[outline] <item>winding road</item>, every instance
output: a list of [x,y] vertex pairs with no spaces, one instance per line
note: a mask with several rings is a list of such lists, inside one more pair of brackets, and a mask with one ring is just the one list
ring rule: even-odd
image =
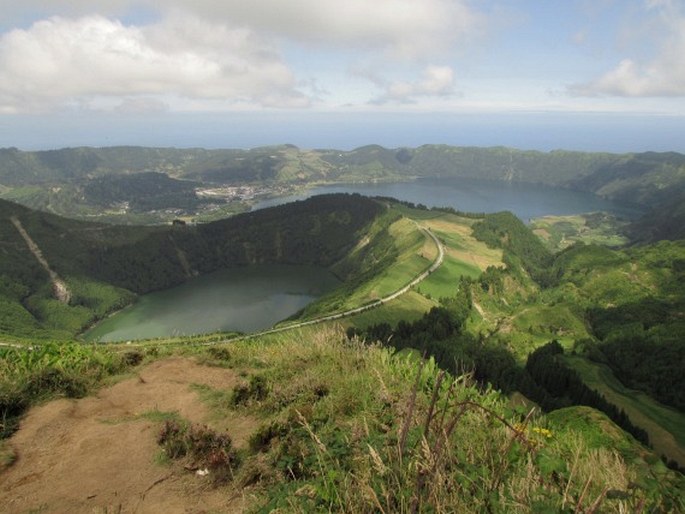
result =
[[421,226],[414,221],[415,225],[425,234],[432,239],[438,250],[438,255],[430,267],[417,276],[410,282],[398,290],[384,297],[362,306],[342,312],[324,316],[317,318],[284,326],[269,329],[219,341],[202,344],[210,345],[249,339],[271,334],[277,333],[344,318],[356,314],[378,307],[399,297],[424,280],[442,265],[444,258],[444,248],[436,236],[427,228]]
[[[424,280],[442,265],[444,258],[444,248],[436,236],[427,228],[421,226],[414,221],[415,225],[427,236],[431,238],[438,250],[438,255],[431,265],[407,284],[398,290],[384,297],[359,307],[305,321],[238,336],[217,341],[199,343],[189,342],[179,343],[185,345],[200,346],[221,344],[240,340],[244,340],[287,331],[326,322],[340,319],[372,309],[383,305],[399,297]],[[123,344],[121,343],[109,343],[112,344]]]

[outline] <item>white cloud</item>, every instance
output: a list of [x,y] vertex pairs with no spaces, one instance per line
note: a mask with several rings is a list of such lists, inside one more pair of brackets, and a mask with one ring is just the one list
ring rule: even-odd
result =
[[156,98],[142,97],[133,97],[131,98],[124,98],[117,102],[113,110],[120,113],[129,114],[149,114],[163,112],[168,110],[168,105],[160,99]]
[[486,18],[473,9],[467,0],[347,0],[343,2],[328,0],[113,0],[24,0],[20,3],[0,0],[0,10],[7,15],[7,23],[23,23],[37,14],[45,18],[29,26],[0,34],[0,112],[44,110],[66,105],[118,110],[179,109],[274,107],[303,107],[322,101],[322,93],[305,85],[320,74],[315,64],[330,53],[330,64],[341,70],[364,62],[380,73],[399,64],[407,76],[424,67],[424,77],[417,82],[383,82],[388,100],[407,102],[418,96],[443,95],[451,90],[452,69],[427,66],[437,58],[448,58],[465,41],[482,33]]
[[421,79],[413,82],[407,81],[402,81],[386,82],[377,77],[370,76],[369,79],[379,86],[384,88],[384,93],[372,103],[380,104],[389,102],[408,103],[415,101],[418,97],[444,97],[454,95],[454,73],[451,67],[445,66],[433,66],[428,66],[423,70]]
[[462,0],[347,0],[343,2],[336,0],[254,0],[249,2],[217,0],[176,0],[174,3],[205,16],[219,16],[232,23],[244,24],[291,40],[386,51],[390,55],[402,58],[425,58],[437,51],[445,51],[458,39],[478,31],[483,24],[483,19]]
[[616,67],[591,82],[572,86],[568,89],[572,94],[583,96],[655,97],[666,97],[685,96],[685,24],[685,14],[677,4],[669,0],[646,0],[646,15],[651,11],[657,19],[649,19],[660,41],[657,52],[651,59],[623,58]]
[[49,108],[99,97],[123,97],[130,106],[132,97],[164,94],[189,99],[210,99],[267,106],[297,107],[308,105],[308,99],[296,89],[296,79],[270,43],[248,28],[232,28],[178,13],[158,23],[142,27],[130,26],[99,16],[88,16],[75,19],[56,17],[37,22],[26,30],[13,30],[0,37],[0,111],[11,112]]
[[163,16],[173,11],[188,12],[216,23],[247,27],[257,32],[286,38],[291,41],[314,42],[318,44],[384,50],[395,56],[411,58],[426,57],[438,50],[446,50],[454,42],[481,29],[485,19],[471,8],[466,0],[347,0],[343,2],[336,0],[157,0],[22,0],[19,6],[15,0],[0,0],[0,12],[15,13],[46,12],[71,16],[90,14],[96,12],[119,16],[129,14],[142,6]]

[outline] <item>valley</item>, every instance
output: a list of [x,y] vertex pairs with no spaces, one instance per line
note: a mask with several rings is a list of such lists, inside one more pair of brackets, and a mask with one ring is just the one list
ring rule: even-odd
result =
[[[216,466],[201,456],[166,459],[159,469],[195,490],[185,466],[207,467],[211,476],[233,476],[221,486],[239,495],[246,510],[282,508],[298,511],[354,505],[362,512],[393,509],[397,502],[465,502],[496,511],[527,511],[522,505],[587,510],[595,503],[611,513],[649,506],[660,513],[685,507],[682,374],[685,250],[675,222],[680,214],[665,217],[654,202],[678,199],[679,183],[665,171],[679,162],[677,156],[633,155],[630,168],[606,155],[514,153],[531,167],[480,190],[470,177],[404,182],[425,195],[392,199],[386,194],[428,162],[443,172],[460,159],[479,157],[476,168],[484,173],[488,157],[498,166],[501,150],[422,148],[406,153],[370,147],[346,153],[282,148],[233,153],[230,167],[187,172],[188,154],[205,163],[230,154],[133,149],[128,159],[157,157],[167,179],[154,176],[128,182],[136,174],[93,173],[88,195],[123,195],[142,184],[165,184],[170,193],[157,196],[143,188],[154,202],[180,205],[202,186],[201,201],[240,194],[246,211],[258,192],[298,193],[285,205],[277,198],[255,210],[204,223],[198,205],[167,213],[188,223],[160,224],[170,218],[154,217],[155,224],[125,225],[71,219],[0,200],[0,357],[0,403],[3,435],[10,437],[31,405],[57,395],[76,399],[95,389],[179,357],[239,373],[230,386],[190,384],[185,387],[213,413],[199,418],[175,409],[148,416],[150,434],[125,436],[145,439],[146,451],[154,459],[153,431],[173,430],[190,453],[198,419],[210,419],[213,432],[243,415],[256,421],[249,436],[236,434],[236,448],[222,447]],[[112,338],[129,344],[83,344],[82,333],[100,320],[105,333],[86,335],[89,340],[102,338],[126,313],[172,331],[122,334]],[[451,198],[460,184],[487,206],[475,213],[415,200]],[[256,312],[272,316],[251,325],[245,309],[261,287],[247,278],[268,281],[275,304],[255,303]],[[550,213],[540,199],[562,208],[543,218],[496,211],[507,195],[529,212]],[[22,471],[20,444],[7,438],[1,448],[5,467]],[[146,301],[175,296],[168,318],[155,321]],[[522,181],[541,177],[536,159],[554,160],[557,175],[545,177],[538,191]],[[458,495],[411,474],[429,463],[427,474],[444,476]],[[212,305],[237,313],[238,321],[212,326]],[[587,194],[592,190],[623,201],[635,193],[639,211]],[[377,184],[322,185],[362,174]],[[612,169],[616,182],[593,178],[592,165]],[[302,269],[302,286],[278,280],[295,267]],[[100,165],[123,155],[120,150],[99,150]],[[587,163],[579,177],[565,171],[564,164]],[[659,176],[676,184],[657,191],[650,181]],[[586,205],[602,205],[614,213],[581,213]],[[253,186],[233,186],[249,173],[258,172]],[[54,294],[55,275],[71,295],[67,298]],[[117,508],[115,500],[103,493],[99,509]],[[583,184],[582,194],[553,187]],[[299,188],[311,187],[326,194],[311,197]],[[195,287],[202,282],[217,288],[212,294]],[[140,216],[157,212],[138,203]],[[316,165],[320,182],[307,182]],[[564,211],[563,198],[580,203]],[[217,431],[206,435],[225,442]],[[645,231],[649,219],[661,220]],[[358,194],[378,190],[374,198]],[[4,189],[9,196],[22,188]]]
[[[364,194],[390,196],[430,206],[443,206],[471,212],[513,211],[524,220],[546,214],[573,214],[603,210],[634,218],[661,204],[682,205],[683,156],[675,153],[614,154],[555,151],[547,153],[500,147],[483,148],[436,145],[390,149],[373,144],[349,151],[300,149],[289,144],[243,150],[235,149],[215,150],[129,147],[61,149],[42,152],[25,152],[12,148],[0,149],[0,197],[32,207],[70,217],[114,223],[154,224],[175,219],[210,221],[236,213],[306,197],[310,188],[319,193],[354,191],[361,187]],[[669,225],[668,231],[676,231],[681,212],[673,208],[675,220],[660,220]],[[634,231],[649,239],[647,230],[636,225]],[[452,194],[447,196],[439,184],[447,184]],[[538,211],[516,210],[539,205]],[[438,180],[437,188],[429,192],[428,188]],[[510,198],[519,198],[512,206]]]
[[49,1],[4,2],[0,27],[0,514],[685,514],[685,0],[515,2],[503,0],[257,1]]

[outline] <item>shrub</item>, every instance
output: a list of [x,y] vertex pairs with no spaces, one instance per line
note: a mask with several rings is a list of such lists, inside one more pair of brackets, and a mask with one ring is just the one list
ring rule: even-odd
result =
[[233,478],[235,470],[239,463],[238,455],[232,444],[232,440],[228,434],[220,434],[204,425],[190,425],[174,420],[166,420],[158,434],[157,441],[169,458],[176,459],[187,457],[191,460],[193,467],[210,471],[215,482],[225,482]]
[[257,375],[252,375],[248,384],[242,384],[238,385],[234,388],[231,402],[235,406],[239,406],[248,404],[251,401],[259,402],[267,398],[269,391],[268,384],[264,376]]

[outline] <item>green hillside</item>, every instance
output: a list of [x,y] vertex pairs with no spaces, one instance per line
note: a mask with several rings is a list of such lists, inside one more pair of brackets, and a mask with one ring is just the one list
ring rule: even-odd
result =
[[[0,378],[0,406],[5,414],[15,415],[25,408],[29,397],[59,394],[76,399],[88,393],[101,378],[124,371],[134,372],[139,377],[148,376],[146,364],[172,352],[185,354],[206,365],[224,367],[240,378],[235,384],[191,385],[198,401],[211,411],[211,424],[201,425],[173,410],[136,412],[122,418],[106,420],[120,432],[130,426],[128,440],[131,450],[156,438],[157,460],[161,476],[182,476],[189,469],[206,469],[206,479],[190,486],[201,495],[217,490],[228,496],[244,494],[250,512],[269,512],[278,509],[290,512],[567,512],[582,511],[623,512],[646,508],[651,512],[676,512],[684,507],[685,481],[601,414],[586,408],[567,408],[548,415],[513,407],[506,397],[493,390],[478,388],[468,375],[456,376],[442,372],[431,358],[425,362],[410,354],[400,354],[356,340],[349,341],[340,331],[318,330],[314,332],[282,334],[228,345],[177,350],[156,346],[87,348],[70,345],[41,347],[40,358],[24,364],[20,350],[4,350]],[[1,470],[23,465],[11,448],[3,446]],[[136,428],[142,419],[150,429],[142,431]]]
[[[666,432],[673,441],[678,439],[678,429],[685,420],[682,403],[684,353],[682,328],[685,287],[681,260],[685,257],[685,247],[681,241],[660,243],[619,250],[594,245],[576,244],[553,256],[522,222],[508,213],[497,213],[472,222],[472,235],[493,248],[501,249],[504,267],[491,265],[481,274],[462,273],[462,278],[452,278],[452,288],[445,287],[437,306],[424,316],[391,321],[379,319],[373,324],[361,323],[357,332],[372,340],[387,341],[396,349],[412,348],[433,356],[439,365],[455,373],[473,368],[475,378],[508,393],[521,392],[547,410],[580,404],[598,408],[645,443],[651,442],[672,466],[681,466],[685,448],[681,443],[660,444]],[[601,387],[576,365],[570,367],[555,354],[575,354],[577,362],[607,366],[606,383],[634,389],[635,407],[605,397],[607,389]],[[672,419],[654,413],[670,411]],[[426,294],[432,289],[422,286],[420,290]]]
[[[130,302],[134,295],[177,285],[191,277],[224,268],[261,263],[312,264],[330,267],[336,263],[339,276],[351,286],[388,265],[393,258],[369,261],[363,266],[345,265],[345,258],[366,232],[368,226],[383,213],[384,207],[372,200],[356,195],[332,195],[238,216],[204,225],[143,227],[117,226],[80,222],[32,210],[0,200],[0,300],[4,306],[0,315],[0,331],[13,336],[72,337],[92,322]],[[71,293],[70,301],[62,302],[55,298],[49,275],[32,254],[16,226],[17,221],[32,239],[55,274],[63,279]],[[377,228],[380,233],[392,219],[386,217]]]
[[[96,216],[105,221],[157,223],[181,216],[207,216],[214,212],[234,213],[246,209],[254,195],[280,194],[315,184],[410,180],[417,177],[461,177],[485,180],[544,184],[549,186],[582,190],[646,209],[646,217],[627,229],[632,240],[648,241],[682,238],[685,177],[685,156],[675,153],[653,153],[617,154],[558,151],[547,152],[525,151],[502,147],[486,148],[427,145],[416,148],[387,149],[377,145],[365,146],[351,151],[329,150],[301,150],[289,144],[248,150],[222,149],[217,150],[125,147],[99,148],[74,148],[37,152],[25,152],[12,148],[0,150],[0,196],[32,207],[64,215],[84,218]],[[253,189],[244,195],[220,189],[248,185]],[[128,192],[133,205],[121,206],[125,195],[116,196],[117,191]],[[197,190],[215,188],[208,196],[197,196]],[[155,201],[144,193],[158,188]]]
[[[228,429],[227,435],[197,426],[174,412],[148,413],[170,469],[209,469],[216,487],[250,489],[250,506],[254,511],[445,512],[632,512],[677,512],[685,508],[683,370],[685,359],[685,242],[667,240],[615,248],[584,243],[582,235],[571,245],[549,245],[510,212],[479,216],[354,195],[327,195],[200,225],[122,226],[76,221],[0,200],[0,430],[9,436],[27,407],[55,396],[79,397],[144,361],[182,355],[234,370],[240,381],[229,387],[196,386],[197,396]],[[72,341],[91,322],[131,302],[137,294],[168,288],[191,277],[227,267],[269,263],[310,264],[328,267],[344,281],[343,286],[297,314],[305,321],[367,305],[398,290],[434,263],[440,254],[443,264],[403,295],[368,310],[297,329],[292,319],[278,326],[281,331],[241,340],[222,333],[93,348]],[[354,155],[361,167],[372,157],[378,170],[391,159],[385,148],[365,146]],[[182,194],[187,181],[151,174],[139,174],[133,183],[166,185]],[[235,418],[250,421],[252,428],[245,446],[231,447],[231,426]],[[107,183],[129,188],[132,175],[104,176]],[[406,167],[418,156],[408,151],[391,157]],[[0,453],[7,466],[17,459],[3,442]],[[102,187],[98,193],[111,201],[121,191]],[[625,180],[630,170],[618,169],[615,180]]]

